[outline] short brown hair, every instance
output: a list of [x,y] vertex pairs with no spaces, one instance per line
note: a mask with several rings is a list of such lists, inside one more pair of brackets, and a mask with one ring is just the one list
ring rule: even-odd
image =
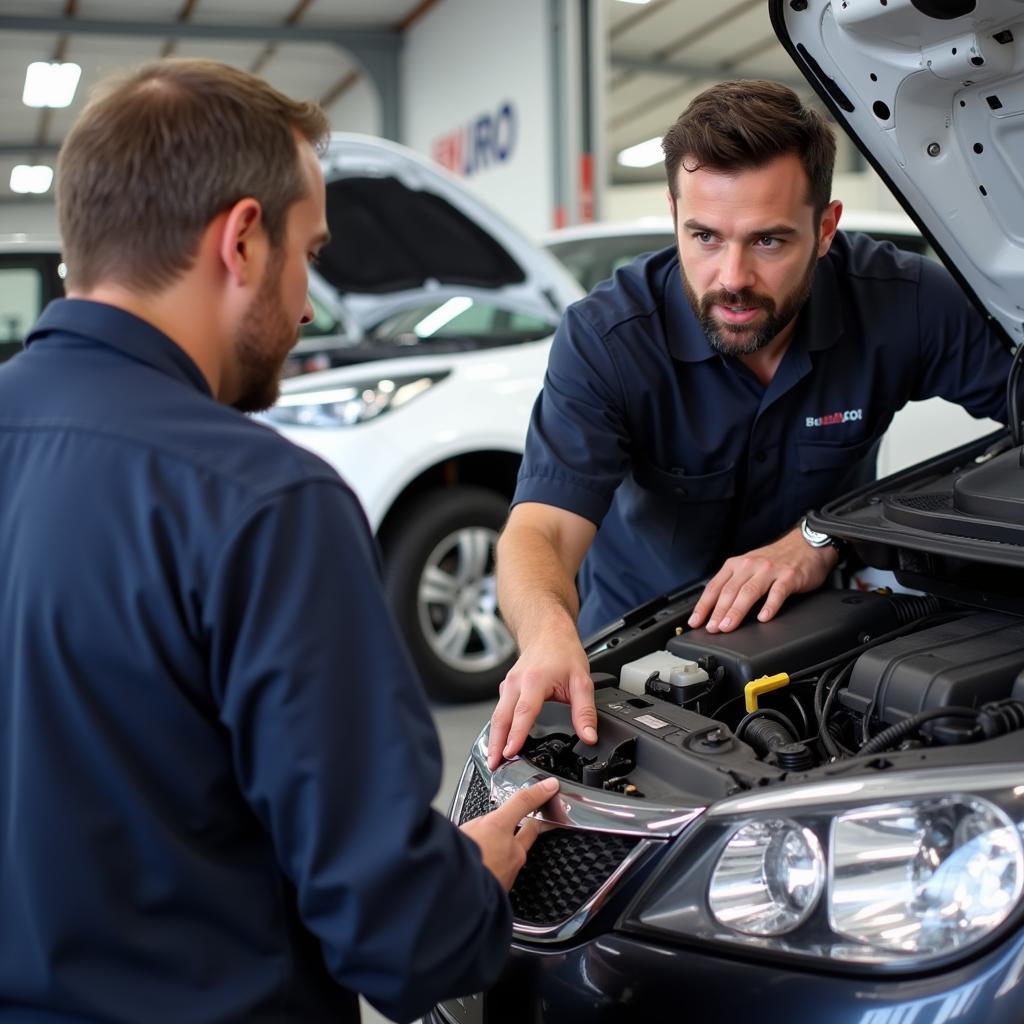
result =
[[810,183],[809,201],[818,217],[830,201],[836,147],[834,133],[822,114],[803,105],[795,92],[782,84],[760,80],[722,82],[703,91],[693,100],[664,136],[662,143],[669,190],[677,196],[679,166],[690,172],[703,168],[715,171],[733,171],[760,167],[777,157],[792,153],[800,158]]
[[292,100],[253,75],[210,60],[165,60],[151,63],[106,84],[81,113],[63,145],[58,162],[57,203],[69,286],[86,289],[109,279],[141,292],[162,290],[191,265],[203,231],[216,215],[246,196],[260,202],[264,227],[273,246],[282,243],[288,208],[305,194],[295,132],[319,149],[327,138],[330,124],[317,104]]

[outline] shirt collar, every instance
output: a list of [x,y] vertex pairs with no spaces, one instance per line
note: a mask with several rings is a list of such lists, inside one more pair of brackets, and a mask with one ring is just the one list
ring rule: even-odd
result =
[[[834,264],[826,255],[817,262],[810,298],[799,314],[792,344],[808,351],[818,351],[833,347],[842,335],[845,316]],[[709,342],[683,290],[678,257],[667,264],[662,292],[665,296],[667,345],[671,355],[680,362],[694,363],[708,360],[718,355]]]
[[48,305],[25,340],[26,348],[54,334],[73,335],[108,347],[212,396],[208,383],[196,364],[178,344],[150,323],[122,309],[108,304],[82,299],[56,299]]

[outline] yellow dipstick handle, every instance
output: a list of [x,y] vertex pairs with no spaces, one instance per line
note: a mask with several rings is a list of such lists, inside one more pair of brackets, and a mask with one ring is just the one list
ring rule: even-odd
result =
[[786,686],[790,681],[789,675],[784,673],[761,677],[746,683],[744,688],[745,702],[747,713],[758,710],[758,699],[761,695]]

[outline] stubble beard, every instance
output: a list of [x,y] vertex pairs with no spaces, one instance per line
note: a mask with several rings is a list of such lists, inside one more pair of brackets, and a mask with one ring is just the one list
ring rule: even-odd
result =
[[276,251],[268,263],[256,295],[238,328],[234,347],[239,383],[239,396],[231,405],[244,413],[260,412],[271,407],[278,398],[282,370],[286,357],[298,340],[299,326],[290,319],[281,300],[280,274],[284,261],[284,251]]
[[[684,292],[712,348],[723,355],[732,356],[751,355],[766,347],[799,313],[810,297],[818,256],[814,251],[798,284],[777,306],[773,298],[746,289],[736,292],[721,290],[698,296],[686,276],[680,253],[680,271]],[[713,308],[717,305],[765,309],[766,314],[760,326],[744,324],[728,324],[715,318]]]

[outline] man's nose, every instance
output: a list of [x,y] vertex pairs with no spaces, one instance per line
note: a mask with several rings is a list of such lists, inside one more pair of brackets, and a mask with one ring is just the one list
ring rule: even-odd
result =
[[754,285],[754,274],[749,261],[750,255],[745,246],[739,245],[728,245],[725,250],[719,269],[719,282],[722,289],[736,294]]
[[307,296],[300,321],[301,326],[307,324],[313,321],[315,314],[309,297]]

